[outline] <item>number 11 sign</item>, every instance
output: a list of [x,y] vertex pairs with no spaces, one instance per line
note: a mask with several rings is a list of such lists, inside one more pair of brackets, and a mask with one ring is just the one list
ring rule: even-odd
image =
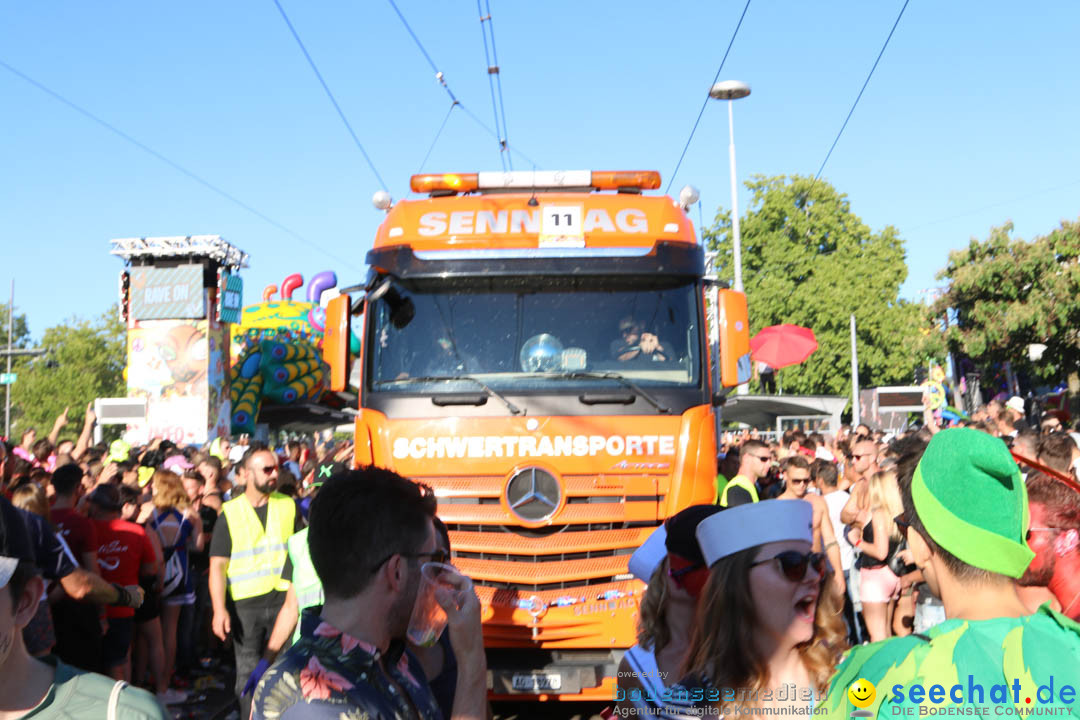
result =
[[584,208],[580,205],[541,205],[541,229],[539,237],[539,247],[585,247],[582,219]]

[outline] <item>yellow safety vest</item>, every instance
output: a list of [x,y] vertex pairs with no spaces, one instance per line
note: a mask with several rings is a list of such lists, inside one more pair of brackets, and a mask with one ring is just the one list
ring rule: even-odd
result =
[[750,482],[748,478],[742,475],[735,475],[725,486],[720,496],[718,504],[723,507],[728,507],[728,501],[727,495],[730,488],[737,487],[744,489],[750,494],[752,501],[756,503],[759,499],[755,485]]
[[[311,561],[308,540],[308,528],[304,528],[292,536],[288,541],[288,553],[292,566],[292,581],[297,600],[298,608],[301,614],[307,608],[323,605],[325,598],[321,581]],[[298,618],[293,637],[294,644],[299,640],[301,623]]]
[[292,499],[282,494],[274,493],[269,496],[266,527],[264,528],[246,496],[242,495],[223,504],[222,512],[228,525],[232,546],[227,572],[230,593],[234,601],[264,595],[276,590],[285,592],[290,584],[281,577],[287,554],[286,543],[294,530],[296,507]]

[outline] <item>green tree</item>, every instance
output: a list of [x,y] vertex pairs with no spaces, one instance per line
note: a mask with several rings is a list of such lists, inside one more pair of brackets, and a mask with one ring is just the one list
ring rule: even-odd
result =
[[[13,314],[13,318],[12,346],[18,348],[22,348],[27,346],[29,340],[30,334],[25,314]],[[9,305],[6,303],[0,303],[0,349],[6,349],[8,340],[8,309]]]
[[93,320],[73,318],[65,323],[46,330],[39,346],[49,351],[45,356],[19,361],[18,380],[12,390],[13,416],[18,418],[13,424],[13,436],[30,427],[37,428],[41,437],[50,430],[56,417],[70,407],[68,430],[62,436],[73,437],[81,429],[86,407],[95,397],[122,397],[127,393],[123,375],[126,353],[125,328],[118,318],[116,311],[112,310]]
[[[972,239],[968,247],[951,253],[946,267],[937,276],[949,282],[948,289],[934,305],[939,314],[950,313],[951,319],[947,337],[950,348],[964,353],[981,363],[1008,362],[1037,376],[1051,378],[1078,371],[1080,358],[1080,222],[1065,222],[1047,235],[1028,241],[1013,237],[1012,223],[993,228],[986,240]],[[1048,346],[1042,357],[1035,365],[1028,360],[1028,346],[1036,343]]]
[[[891,225],[875,233],[852,212],[848,199],[826,182],[799,176],[754,177],[746,184],[753,195],[748,209],[740,221],[744,286],[747,293],[752,334],[767,326],[788,323],[812,328],[820,347],[804,364],[783,369],[780,378],[785,392],[808,394],[850,394],[850,314],[856,315],[860,386],[865,387],[912,383],[914,369],[943,348],[926,307],[899,299],[899,288],[907,277],[904,243]],[[721,269],[732,267],[731,211],[719,210],[714,226],[704,233],[709,247],[719,251]]]

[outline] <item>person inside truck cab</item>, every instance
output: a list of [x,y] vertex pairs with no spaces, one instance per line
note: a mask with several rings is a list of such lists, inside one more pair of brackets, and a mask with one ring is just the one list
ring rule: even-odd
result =
[[650,360],[656,362],[665,362],[676,359],[668,344],[661,341],[656,334],[646,331],[643,324],[631,316],[625,316],[618,324],[619,337],[611,342],[611,356],[622,363],[634,360]]

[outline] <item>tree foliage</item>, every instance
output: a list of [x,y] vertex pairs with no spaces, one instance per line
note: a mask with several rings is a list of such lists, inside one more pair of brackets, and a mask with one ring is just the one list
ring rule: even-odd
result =
[[[935,303],[938,314],[949,312],[956,321],[951,323],[946,337],[951,349],[962,352],[981,363],[1010,362],[1037,375],[1045,377],[1076,371],[1080,360],[1080,222],[1065,222],[1047,235],[1028,241],[1013,237],[1012,223],[993,228],[986,240],[972,239],[968,247],[951,253],[946,267],[937,277],[949,282],[948,290]],[[1048,346],[1041,360],[1033,366],[1029,363],[1027,347],[1037,343]]]
[[17,370],[18,379],[12,390],[13,414],[13,437],[31,427],[36,427],[41,438],[51,429],[55,419],[66,407],[70,407],[68,437],[75,435],[81,427],[87,403],[98,397],[122,397],[126,395],[126,385],[123,375],[126,353],[124,325],[118,319],[116,311],[112,310],[91,321],[75,318],[45,331],[40,346],[48,351],[45,356],[20,360]]
[[[907,277],[904,243],[891,225],[875,233],[852,212],[848,198],[823,181],[799,176],[754,177],[746,184],[752,194],[751,204],[740,220],[744,287],[748,298],[752,334],[767,326],[789,323],[812,328],[820,347],[804,364],[783,369],[780,377],[785,392],[809,394],[850,394],[850,315],[856,315],[860,386],[865,387],[912,383],[914,368],[943,349],[926,307],[899,299],[899,288]],[[732,235],[730,211],[719,211],[714,226],[704,233],[709,247],[719,251],[722,277],[732,277]]]
[[[13,348],[22,348],[27,346],[30,335],[26,315],[24,314],[13,314],[12,341]],[[8,341],[8,308],[10,306],[6,303],[0,303],[0,349],[6,349]]]

